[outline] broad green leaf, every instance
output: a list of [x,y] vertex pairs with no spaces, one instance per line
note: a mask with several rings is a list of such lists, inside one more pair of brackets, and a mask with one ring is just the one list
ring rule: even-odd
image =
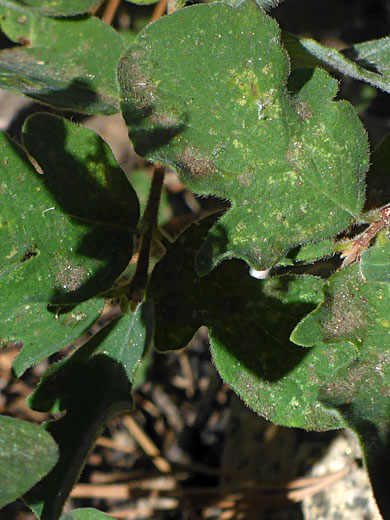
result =
[[7,299],[1,307],[0,331],[2,346],[10,342],[22,342],[23,347],[13,363],[13,372],[16,377],[20,377],[27,369],[56,352],[69,345],[76,340],[97,321],[103,308],[104,300],[100,299],[92,299],[75,306],[48,306],[47,301],[31,302],[14,306],[11,314],[10,309],[4,310],[7,305]]
[[[292,340],[299,345],[310,347],[319,342],[332,343],[350,341],[362,355],[367,350],[367,354],[372,349],[378,351],[382,348],[386,349],[390,348],[390,321],[387,308],[390,304],[390,294],[386,283],[373,280],[365,280],[361,274],[360,265],[356,264],[331,276],[324,289],[325,297],[324,302],[298,325],[292,335]],[[379,348],[373,347],[378,343],[382,346]]]
[[19,7],[23,8],[27,7],[38,11],[49,16],[70,16],[85,13],[91,10],[94,6],[98,4],[99,0],[0,0],[0,6],[9,7],[11,6],[16,8]]
[[[291,336],[292,340],[298,344],[317,348],[318,343],[329,343],[329,349],[334,352],[340,352],[349,362],[335,370],[335,378],[333,382],[323,385],[321,399],[325,405],[338,411],[348,426],[356,431],[362,444],[375,495],[384,518],[388,518],[390,514],[390,504],[388,499],[390,454],[390,282],[363,278],[359,265],[355,264],[333,275],[324,287],[325,298],[322,304],[299,324]],[[368,258],[379,257],[382,248],[374,245]],[[345,347],[346,341],[356,350],[353,356]]]
[[390,37],[386,37],[379,39],[356,44],[352,47],[341,52],[336,49],[325,46],[311,39],[301,39],[300,44],[311,54],[321,62],[344,75],[366,82],[389,93],[390,93]]
[[107,145],[92,131],[53,116],[39,114],[29,119],[24,128],[24,143],[44,171],[43,176],[37,173],[20,148],[3,133],[0,137],[0,162],[1,166],[0,203],[1,211],[0,246],[1,267],[0,276],[0,336],[3,341],[21,341],[25,343],[25,349],[17,361],[18,373],[75,339],[94,322],[102,306],[102,300],[87,302],[75,308],[67,306],[89,298],[109,288],[126,267],[132,255],[132,234],[138,221],[138,201],[130,184],[116,163]]
[[135,312],[124,315],[118,322],[112,324],[102,331],[86,345],[77,351],[69,358],[51,366],[44,375],[37,389],[28,401],[33,409],[55,413],[66,413],[61,419],[45,424],[46,429],[52,434],[60,449],[60,458],[50,475],[24,497],[29,506],[41,520],[54,520],[59,518],[64,502],[77,480],[96,439],[109,418],[116,414],[130,411],[132,407],[131,389],[136,371],[151,340],[153,324],[153,310],[149,303],[139,306]]
[[57,446],[50,435],[40,426],[6,416],[0,416],[0,508],[18,498],[46,475],[55,464],[58,458],[58,451]]
[[66,514],[61,517],[61,520],[112,520],[113,518],[112,516],[108,515],[97,510],[92,508],[80,508],[82,509],[77,509]]
[[370,248],[362,254],[361,263],[361,272],[364,278],[370,281],[386,282],[390,282],[390,243],[388,242],[384,245]]
[[244,259],[257,269],[269,268],[282,258],[289,249],[308,242],[317,242],[343,230],[360,213],[364,200],[364,173],[368,166],[368,146],[365,132],[352,106],[344,101],[331,101],[337,92],[337,82],[323,70],[316,69],[297,95],[290,96],[285,89],[289,65],[287,55],[279,43],[280,33],[277,24],[251,1],[235,8],[219,3],[185,8],[150,25],[140,34],[121,60],[118,76],[121,88],[122,110],[137,152],[149,159],[170,165],[180,173],[181,179],[190,189],[201,194],[213,194],[231,201],[232,207],[213,228],[198,257],[198,270],[205,274],[223,258],[232,256]]
[[27,8],[23,9],[8,3],[6,7],[0,4],[0,27],[8,38],[21,45],[0,52],[0,88],[31,97],[46,104],[90,114],[113,114],[119,111],[119,95],[115,75],[117,63],[125,47],[123,40],[115,31],[97,18],[86,16],[73,19],[58,19],[46,17]]
[[289,342],[289,335],[300,318],[321,301],[321,288],[324,282],[317,278],[308,276],[304,277],[284,276],[262,281],[249,277],[248,268],[242,261],[235,260],[224,263],[207,276],[201,278],[196,274],[193,259],[193,252],[200,245],[212,223],[208,220],[192,227],[167,249],[167,254],[154,270],[151,281],[148,296],[156,305],[155,347],[163,351],[184,347],[201,325],[209,326],[214,363],[223,378],[251,408],[261,415],[279,424],[319,430],[338,428],[341,424],[333,412],[329,412],[318,400],[320,384],[324,378],[332,376],[334,369],[343,361],[324,348],[309,352]]

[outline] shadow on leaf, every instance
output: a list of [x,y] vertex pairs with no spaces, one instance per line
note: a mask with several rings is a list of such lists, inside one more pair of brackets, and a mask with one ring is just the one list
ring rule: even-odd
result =
[[53,470],[24,497],[29,506],[35,511],[42,520],[57,518],[67,497],[80,473],[97,437],[107,421],[112,415],[132,410],[131,384],[123,366],[111,357],[101,352],[93,353],[115,325],[111,325],[69,358],[51,366],[42,379],[37,389],[30,398],[30,406],[34,409],[47,411],[64,415],[58,420],[46,423],[45,428],[49,431],[60,447],[60,458]]
[[[43,170],[44,174],[38,176],[45,189],[50,192],[54,200],[55,209],[60,211],[66,221],[57,233],[65,232],[72,233],[76,241],[73,247],[61,249],[62,238],[58,236],[58,249],[54,254],[52,260],[56,271],[51,304],[69,304],[82,301],[110,288],[116,279],[126,267],[132,255],[132,238],[139,215],[138,202],[134,191],[121,170],[109,155],[109,150],[99,136],[90,131],[76,127],[57,117],[46,114],[36,114],[27,120],[24,129],[24,144]],[[42,236],[36,247],[41,251],[48,245]],[[82,227],[85,231],[80,233],[78,226]],[[21,153],[10,141],[16,151]],[[50,212],[44,218],[50,218]]]
[[[194,225],[173,244],[165,257],[154,270],[148,295],[157,305],[156,318],[155,347],[162,351],[184,348],[201,325],[207,325],[214,340],[236,358],[237,363],[241,364],[261,379],[270,382],[276,381],[293,369],[307,355],[307,350],[290,343],[289,337],[297,322],[309,312],[315,308],[316,304],[304,303],[287,295],[293,277],[281,277],[266,281],[258,280],[250,276],[248,267],[243,261],[237,260],[225,261],[205,277],[199,277],[195,271],[194,254],[204,241],[208,230],[215,221],[216,215]],[[220,235],[222,238],[222,226],[219,226]]]

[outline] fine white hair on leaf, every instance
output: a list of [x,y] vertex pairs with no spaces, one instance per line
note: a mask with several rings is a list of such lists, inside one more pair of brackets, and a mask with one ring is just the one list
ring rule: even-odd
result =
[[259,5],[264,9],[269,9],[275,7],[283,1],[285,0],[256,0]]
[[[258,6],[264,10],[265,11],[277,6],[279,4],[285,0],[255,0]],[[238,7],[243,3],[246,1],[244,0],[228,0],[228,4],[234,7]]]

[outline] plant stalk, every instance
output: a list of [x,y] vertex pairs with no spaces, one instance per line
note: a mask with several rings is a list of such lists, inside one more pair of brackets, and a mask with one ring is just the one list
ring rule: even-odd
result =
[[139,254],[135,273],[129,285],[127,293],[130,303],[136,306],[142,300],[147,286],[148,278],[148,273],[150,253],[154,232],[157,226],[158,220],[158,213],[163,185],[164,175],[164,167],[159,164],[155,165],[148,201],[142,218],[140,224],[140,229],[145,230],[142,234]]

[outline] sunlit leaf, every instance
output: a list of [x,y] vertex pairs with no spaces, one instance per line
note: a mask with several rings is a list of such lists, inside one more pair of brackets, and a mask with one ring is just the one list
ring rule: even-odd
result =
[[361,80],[390,93],[390,37],[388,37],[356,44],[342,52],[330,47],[321,44],[311,39],[300,39],[300,45],[321,62],[346,76]]
[[[336,354],[342,355],[345,361],[344,366],[335,366],[335,377],[333,381],[324,382],[321,392],[321,400],[326,406],[337,410],[347,425],[357,433],[362,444],[375,495],[384,518],[390,515],[390,507],[388,496],[390,481],[388,469],[390,464],[390,292],[390,285],[383,269],[383,248],[374,245],[364,256],[362,272],[358,264],[346,268],[332,276],[324,287],[325,297],[323,303],[297,326],[291,337],[293,341],[301,345],[315,347],[320,342],[328,344],[328,349]],[[382,255],[382,260],[378,276],[373,276],[372,264]],[[347,341],[354,349],[353,355],[345,345]],[[363,278],[364,270],[368,276]]]
[[231,200],[232,206],[212,229],[198,256],[198,270],[204,274],[225,257],[240,257],[259,270],[269,268],[284,256],[289,249],[308,242],[317,242],[341,231],[360,213],[364,200],[364,173],[368,166],[368,148],[366,134],[352,106],[344,101],[331,101],[337,92],[337,82],[322,69],[313,70],[296,95],[290,96],[285,89],[289,66],[287,55],[280,43],[280,33],[277,24],[252,2],[246,2],[236,9],[223,4],[198,5],[183,9],[152,24],[142,31],[121,60],[119,71],[123,113],[137,152],[149,159],[170,165],[180,173],[181,180],[196,193],[211,194]]
[[28,8],[21,8],[7,2],[5,7],[0,1],[0,27],[7,37],[19,45],[13,48],[2,50],[0,54],[0,88],[29,96],[46,104],[90,114],[112,114],[119,111],[119,96],[115,74],[117,64],[125,46],[121,37],[110,27],[97,18],[88,16],[68,19],[59,19],[46,17]]
[[49,472],[55,464],[58,458],[58,451],[57,446],[50,435],[40,426],[6,416],[0,416],[0,508],[18,498]]
[[96,5],[99,3],[99,0],[0,0],[0,6],[8,7],[13,5],[13,6],[21,8],[26,7],[39,11],[46,15],[55,16],[70,16],[88,12]]

